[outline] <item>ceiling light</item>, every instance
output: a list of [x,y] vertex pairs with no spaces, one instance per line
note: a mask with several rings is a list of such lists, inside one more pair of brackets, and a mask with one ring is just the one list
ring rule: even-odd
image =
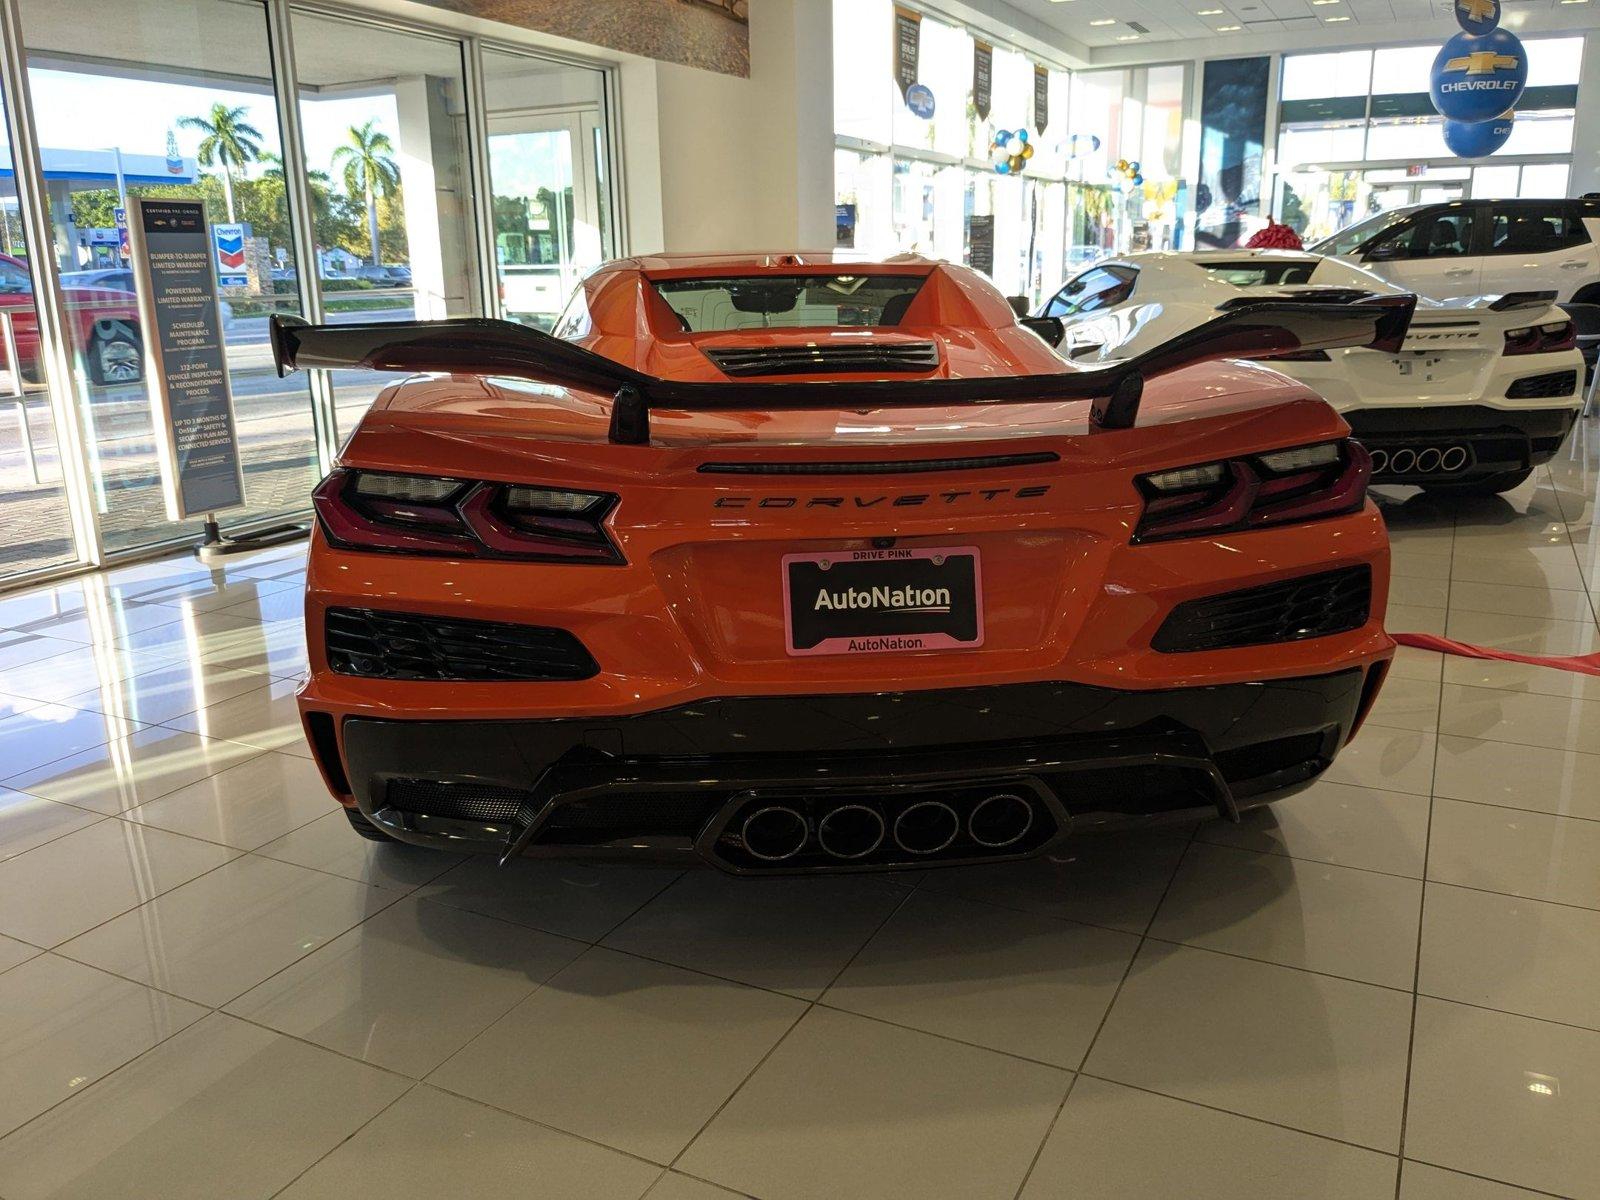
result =
[[1105,18],[1092,20],[1088,23],[1092,27],[1100,27],[1113,25],[1118,22],[1114,19]]
[[1339,0],[1311,0],[1312,6],[1325,6],[1339,3]]
[[1564,5],[1569,4],[1574,4],[1587,3],[1589,0],[1559,0],[1560,3]]
[[1128,34],[1126,35],[1118,35],[1115,40],[1124,42],[1138,39],[1139,35],[1135,34]]
[[1324,19],[1325,23],[1335,23],[1349,21],[1351,18],[1347,16],[1333,16]]
[[1212,16],[1223,15],[1225,10],[1214,8],[1212,9],[1202,10],[1197,13],[1198,16],[1207,17]]
[[1236,24],[1219,27],[1217,27],[1217,32],[1222,33],[1239,31],[1242,27]]

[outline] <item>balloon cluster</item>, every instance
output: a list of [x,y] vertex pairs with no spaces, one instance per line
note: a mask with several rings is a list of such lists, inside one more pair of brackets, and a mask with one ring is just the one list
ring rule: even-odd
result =
[[1124,182],[1136,187],[1144,184],[1144,178],[1141,172],[1141,163],[1136,160],[1119,159],[1112,168],[1111,173],[1117,177],[1116,182],[1119,187]]
[[1029,138],[1028,130],[1020,128],[1014,131],[997,130],[989,147],[989,154],[996,172],[1003,175],[1021,173],[1025,168],[1027,161],[1033,157],[1035,149]]
[[1453,10],[1462,32],[1451,37],[1436,55],[1429,74],[1430,95],[1435,109],[1445,118],[1443,133],[1447,147],[1460,157],[1482,157],[1493,153],[1507,141],[1512,129],[1514,105],[1525,90],[1528,72],[1527,53],[1517,36],[1500,28],[1501,0],[1454,0]]

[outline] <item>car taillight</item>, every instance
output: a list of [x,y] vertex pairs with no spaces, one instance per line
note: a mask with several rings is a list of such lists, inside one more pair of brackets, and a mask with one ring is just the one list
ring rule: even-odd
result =
[[1360,444],[1346,439],[1139,476],[1135,483],[1144,499],[1144,509],[1133,540],[1140,542],[1207,535],[1308,520],[1355,511],[1361,508],[1371,474],[1371,458]]
[[624,561],[602,525],[617,500],[613,495],[553,488],[337,468],[313,492],[314,507],[327,538],[338,547],[413,554],[615,564]]
[[1565,351],[1576,348],[1577,336],[1575,324],[1570,320],[1562,320],[1534,326],[1522,327],[1506,331],[1504,338],[1504,354],[1508,356]]

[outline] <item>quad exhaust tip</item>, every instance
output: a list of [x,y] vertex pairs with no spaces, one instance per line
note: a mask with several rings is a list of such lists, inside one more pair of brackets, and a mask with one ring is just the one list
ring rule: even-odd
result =
[[909,854],[920,856],[935,854],[949,847],[961,832],[962,822],[954,808],[940,801],[924,800],[908,806],[896,817],[893,827],[893,839],[897,847]]
[[1001,849],[1018,843],[1031,828],[1034,818],[1033,807],[1020,795],[1009,791],[990,795],[975,805],[968,818],[968,835],[975,843],[990,849]]
[[817,837],[822,849],[832,857],[844,860],[862,859],[877,850],[883,841],[885,833],[885,822],[877,811],[863,804],[847,804],[832,809],[817,822]]
[[808,825],[803,815],[794,809],[783,806],[770,806],[759,809],[748,816],[741,827],[741,835],[746,850],[753,856],[764,861],[779,862],[795,856],[803,849],[809,834]]
[[1387,474],[1398,475],[1448,473],[1459,472],[1468,465],[1470,458],[1468,448],[1458,444],[1447,446],[1397,447],[1390,450],[1376,449],[1371,451],[1373,475],[1377,476]]
[[1370,453],[1372,473],[1379,476],[1387,471],[1389,464],[1389,455],[1387,451],[1382,449],[1373,449]]

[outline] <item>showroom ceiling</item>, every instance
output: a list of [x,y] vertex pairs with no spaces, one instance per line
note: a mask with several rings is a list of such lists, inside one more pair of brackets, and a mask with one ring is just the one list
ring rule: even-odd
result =
[[[1453,27],[1451,0],[1010,0],[1011,6],[1091,48],[1130,47],[1145,43],[1209,39],[1217,42],[1254,35],[1292,36],[1315,32],[1318,39],[1337,33],[1355,41],[1378,39],[1413,40]],[[1547,24],[1570,27],[1573,19],[1594,10],[1594,20],[1600,23],[1600,0],[1506,0],[1506,24],[1512,28],[1538,28]],[[1206,53],[1218,53],[1222,47],[1206,46]]]

